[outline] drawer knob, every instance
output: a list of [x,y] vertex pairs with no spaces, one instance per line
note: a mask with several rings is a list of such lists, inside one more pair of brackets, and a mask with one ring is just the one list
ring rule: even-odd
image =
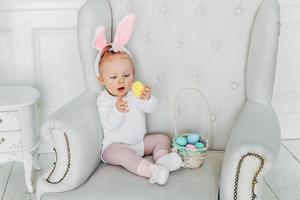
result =
[[0,118],[0,122],[1,124],[3,120]]
[[4,142],[6,140],[3,138],[1,138],[1,141]]

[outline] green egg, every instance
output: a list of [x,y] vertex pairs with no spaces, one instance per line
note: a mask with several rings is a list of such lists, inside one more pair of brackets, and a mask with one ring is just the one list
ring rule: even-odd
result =
[[204,148],[205,147],[204,143],[200,142],[195,143],[195,146],[199,149]]
[[177,137],[175,141],[176,143],[177,144],[181,146],[185,146],[187,143],[187,141],[186,137],[182,136],[178,136],[180,137]]

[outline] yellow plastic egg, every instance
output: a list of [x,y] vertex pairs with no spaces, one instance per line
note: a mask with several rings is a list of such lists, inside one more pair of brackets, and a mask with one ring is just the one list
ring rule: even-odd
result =
[[140,96],[142,91],[143,91],[144,87],[144,85],[139,81],[135,81],[132,85],[131,89],[132,89],[133,94],[138,97]]

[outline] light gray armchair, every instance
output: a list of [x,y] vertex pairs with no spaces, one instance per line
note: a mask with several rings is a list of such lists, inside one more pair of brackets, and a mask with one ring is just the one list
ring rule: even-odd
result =
[[[153,0],[126,1],[116,0],[88,0],[79,11],[78,22],[78,41],[86,87],[86,91],[53,114],[42,125],[42,135],[52,140],[56,155],[56,165],[39,179],[37,185],[37,198],[44,200],[111,200],[172,199],[177,200],[216,199],[229,200],[236,199],[247,200],[261,197],[261,186],[262,178],[270,169],[278,154],[280,141],[280,129],[276,115],[270,103],[273,91],[279,31],[279,7],[276,0],[186,0]],[[185,117],[184,110],[178,110],[174,102],[179,90],[186,88],[196,88],[202,91],[208,101],[210,113],[209,117],[213,130],[210,135],[210,148],[204,166],[196,170],[183,169],[173,172],[165,186],[149,184],[147,179],[133,175],[122,168],[101,163],[100,158],[102,131],[96,107],[96,98],[101,88],[96,79],[94,69],[94,60],[97,52],[92,48],[91,43],[95,28],[102,24],[106,25],[108,41],[114,34],[116,23],[128,13],[136,13],[137,19],[132,37],[127,47],[132,52],[136,70],[136,79],[152,85],[154,94],[159,101],[158,108],[147,119],[148,132],[161,132],[174,137],[175,116],[184,124],[191,124],[197,126],[195,120]],[[202,113],[201,107],[181,101],[180,109],[192,110],[191,115]],[[186,99],[193,98],[193,95],[185,95]]]

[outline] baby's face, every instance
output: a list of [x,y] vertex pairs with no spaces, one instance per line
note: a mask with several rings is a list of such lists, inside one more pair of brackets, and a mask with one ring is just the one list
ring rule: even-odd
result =
[[104,62],[101,67],[101,72],[99,77],[98,78],[101,84],[103,84],[111,94],[118,96],[125,96],[126,94],[131,88],[133,80],[133,67],[131,61],[129,57],[125,55],[119,55],[110,60]]

